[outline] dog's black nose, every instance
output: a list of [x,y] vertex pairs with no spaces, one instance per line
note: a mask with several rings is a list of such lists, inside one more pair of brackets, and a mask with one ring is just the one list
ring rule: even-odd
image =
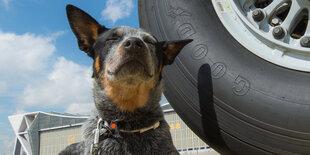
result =
[[134,37],[130,37],[132,38],[128,38],[123,44],[124,48],[128,50],[131,49],[138,49],[143,47],[144,45],[144,44],[141,39]]

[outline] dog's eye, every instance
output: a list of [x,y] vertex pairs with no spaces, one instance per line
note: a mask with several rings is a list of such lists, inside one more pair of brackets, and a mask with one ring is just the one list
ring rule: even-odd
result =
[[116,41],[120,39],[122,37],[114,33],[113,35],[108,38],[107,37],[107,41]]
[[111,37],[106,40],[108,41],[115,41],[119,39],[119,37]]
[[156,40],[155,38],[148,36],[144,36],[143,39],[146,43],[150,44],[155,45],[157,41]]

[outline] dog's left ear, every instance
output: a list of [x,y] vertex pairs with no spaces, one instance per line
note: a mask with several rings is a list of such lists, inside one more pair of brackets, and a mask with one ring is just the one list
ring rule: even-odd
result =
[[94,54],[92,50],[92,46],[96,39],[98,38],[99,34],[107,30],[109,30],[108,29],[101,25],[93,18],[88,14],[82,10],[72,5],[67,5],[66,8],[67,15],[70,26],[78,41],[79,49],[87,53],[90,57],[94,58]]
[[193,39],[186,39],[184,40],[166,41],[159,42],[158,45],[162,47],[161,48],[163,52],[163,65],[168,65],[172,64],[175,58],[183,48],[184,46],[193,41]]

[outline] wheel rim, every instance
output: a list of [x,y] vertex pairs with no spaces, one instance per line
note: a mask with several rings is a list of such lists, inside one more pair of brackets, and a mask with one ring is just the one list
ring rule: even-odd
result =
[[310,0],[212,0],[213,5],[219,18],[225,27],[233,37],[247,49],[256,55],[268,61],[281,66],[284,67],[300,71],[310,72],[310,20],[308,20],[310,15]]

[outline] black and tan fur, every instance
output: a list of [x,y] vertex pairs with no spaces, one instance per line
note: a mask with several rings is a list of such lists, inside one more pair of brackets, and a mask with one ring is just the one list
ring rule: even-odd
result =
[[94,86],[93,90],[95,106],[96,108],[89,119],[83,126],[83,133],[84,141],[69,146],[59,154],[63,154],[89,155],[94,136],[93,131],[99,118],[108,121],[118,120],[117,124],[118,128],[127,131],[149,127],[159,120],[160,124],[158,128],[149,130],[143,133],[132,133],[116,132],[112,134],[104,135],[100,137],[99,154],[112,155],[112,154],[119,155],[144,155],[151,154],[156,155],[179,154],[173,144],[168,125],[164,119],[162,111],[159,103],[163,90],[161,73],[164,66],[172,64],[175,58],[182,48],[193,40],[165,41],[158,42],[154,36],[141,29],[122,26],[109,29],[101,25],[89,15],[81,10],[71,5],[67,5],[67,11],[68,19],[72,30],[77,38],[80,49],[85,52],[94,60],[93,65],[93,72]]

